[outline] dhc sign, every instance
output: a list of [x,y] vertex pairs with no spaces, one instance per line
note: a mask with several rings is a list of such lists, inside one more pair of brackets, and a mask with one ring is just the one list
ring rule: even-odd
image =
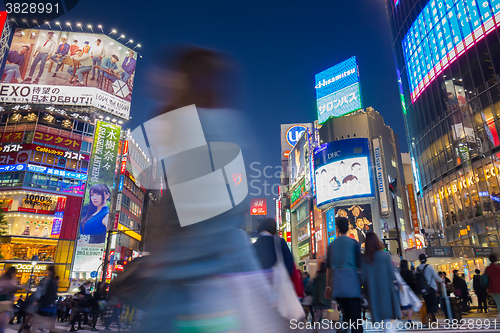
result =
[[301,125],[296,125],[289,128],[286,133],[286,140],[289,145],[293,147],[297,143],[301,136],[307,129],[305,126]]

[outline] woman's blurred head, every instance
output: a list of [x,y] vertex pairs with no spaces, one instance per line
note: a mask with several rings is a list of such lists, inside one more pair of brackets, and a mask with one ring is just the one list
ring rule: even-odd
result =
[[232,63],[220,52],[200,47],[192,46],[182,48],[175,52],[173,59],[167,67],[166,75],[159,84],[167,88],[168,102],[168,111],[189,105],[194,104],[198,107],[205,108],[214,108],[226,106],[227,101],[229,97],[228,91],[232,89],[230,81]]
[[365,254],[364,254],[366,262],[373,262],[375,253],[378,251],[382,251],[383,250],[383,246],[381,242],[375,233],[371,232],[366,233],[365,248]]

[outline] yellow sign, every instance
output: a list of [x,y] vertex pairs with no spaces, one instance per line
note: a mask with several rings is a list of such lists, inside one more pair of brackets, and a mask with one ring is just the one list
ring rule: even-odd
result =
[[118,223],[118,230],[120,231],[124,231],[124,233],[133,238],[139,241],[143,240],[142,239],[141,235],[125,226],[120,223]]
[[0,242],[1,243],[6,243],[27,244],[31,244],[50,245],[57,245],[58,240],[42,239],[36,239],[21,237],[10,237],[8,238],[3,238]]

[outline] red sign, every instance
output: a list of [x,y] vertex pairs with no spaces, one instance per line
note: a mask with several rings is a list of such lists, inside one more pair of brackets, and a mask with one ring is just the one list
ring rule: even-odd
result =
[[312,254],[316,253],[315,240],[315,232],[314,223],[313,210],[310,210],[310,221],[311,239],[311,252]]
[[55,211],[43,210],[39,209],[29,208],[18,207],[18,211],[34,213],[45,214],[49,214],[51,215],[55,213]]
[[415,247],[414,241],[413,238],[408,238],[407,241],[408,248],[410,249],[414,247]]
[[415,240],[416,244],[416,248],[418,249],[422,249],[423,248],[422,241],[421,243],[420,239],[416,238]]
[[251,199],[251,202],[250,207],[251,205],[250,211],[250,215],[267,215],[267,199]]
[[108,264],[107,268],[106,279],[107,280],[109,280],[110,281],[112,277],[112,265]]
[[413,185],[411,184],[407,184],[407,188],[409,201],[410,205],[411,217],[412,221],[413,229],[415,233],[416,234],[420,233],[417,214],[415,199],[413,189]]
[[284,152],[284,157],[288,159],[290,154],[290,151],[288,150]]
[[[15,144],[7,144],[0,146],[0,164],[5,165],[19,163],[24,163],[28,160],[29,156],[29,151],[35,151],[53,155],[60,157],[77,161],[81,160],[90,161],[90,155],[85,154],[81,154],[77,152],[47,147],[36,144],[21,144],[23,145]],[[65,165],[67,161],[62,160],[63,165]]]
[[23,141],[24,133],[23,131],[18,131],[20,132],[8,132],[2,133],[0,134],[1,142],[6,143],[17,142],[21,142]]
[[115,266],[115,270],[118,271],[123,271],[123,265],[117,264]]
[[124,142],[123,153],[123,154],[125,157],[128,153],[129,142],[128,140]]
[[65,208],[66,202],[66,198],[64,197],[58,197],[56,207],[56,212],[63,212]]
[[127,159],[128,158],[124,157],[123,156],[120,169],[120,173],[123,174],[124,174],[126,170],[126,165]]
[[287,240],[286,238],[287,242],[291,242],[291,232],[287,232]]
[[118,228],[119,216],[119,212],[116,212],[115,215],[115,217],[113,225],[113,229],[117,229]]
[[46,144],[54,145],[60,147],[68,148],[69,149],[80,150],[81,142],[82,141],[54,134],[45,133],[39,132],[35,132],[33,141],[40,142]]

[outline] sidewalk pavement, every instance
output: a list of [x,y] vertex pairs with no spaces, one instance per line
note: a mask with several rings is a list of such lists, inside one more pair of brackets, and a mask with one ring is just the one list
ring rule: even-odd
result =
[[[69,332],[71,326],[69,322],[56,322],[56,329],[61,332]],[[7,323],[4,333],[17,333],[20,326],[20,324],[16,324],[12,325]],[[111,330],[105,330],[103,325],[97,325],[96,327],[99,331],[104,333],[107,332],[118,332],[118,327],[114,323],[110,326]],[[78,330],[78,332],[91,332],[91,326],[87,325],[82,325],[83,330]],[[125,329],[122,327],[120,331],[125,333],[130,332],[130,329]],[[39,332],[43,327],[39,325]],[[49,332],[47,328],[42,332]],[[30,332],[25,329],[23,333]]]

